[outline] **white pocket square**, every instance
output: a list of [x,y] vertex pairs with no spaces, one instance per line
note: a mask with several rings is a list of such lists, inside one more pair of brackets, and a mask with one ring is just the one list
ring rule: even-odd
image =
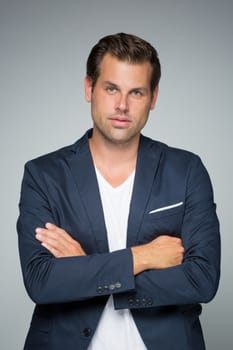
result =
[[178,202],[180,203],[177,203],[167,206],[159,208],[158,208],[149,212],[149,214],[154,214],[152,213],[160,212],[166,210],[167,210],[183,205],[183,202]]

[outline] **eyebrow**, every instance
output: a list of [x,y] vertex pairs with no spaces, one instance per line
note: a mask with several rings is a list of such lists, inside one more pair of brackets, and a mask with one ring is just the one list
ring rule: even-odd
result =
[[120,87],[116,84],[110,81],[105,81],[104,80],[103,85],[110,85],[114,87],[118,88]]

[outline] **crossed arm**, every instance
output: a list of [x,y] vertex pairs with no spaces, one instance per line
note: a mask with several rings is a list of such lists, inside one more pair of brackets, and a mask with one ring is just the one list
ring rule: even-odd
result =
[[[181,239],[164,235],[162,235],[148,243],[139,246],[131,247],[131,250],[133,258],[133,270],[135,275],[146,270],[167,268],[181,264],[183,259],[184,250]],[[54,257],[59,258],[77,256],[85,256],[86,254],[84,250],[81,246],[78,241],[75,240],[64,230],[51,223],[46,223],[44,228],[40,227],[36,229],[36,239],[41,242],[42,245],[52,253]]]
[[20,214],[17,225],[19,236],[19,247],[21,263],[25,285],[29,295],[38,304],[67,302],[92,298],[99,295],[99,286],[104,286],[113,282],[121,281],[121,288],[113,291],[102,289],[101,295],[113,294],[117,296],[117,308],[129,308],[128,301],[128,293],[132,292],[142,296],[157,296],[154,300],[154,306],[191,304],[210,301],[216,292],[218,286],[220,267],[220,250],[219,229],[208,176],[199,162],[193,165],[194,170],[191,177],[187,192],[186,210],[180,234],[182,240],[170,236],[162,235],[145,244],[110,253],[88,253],[83,240],[81,244],[77,241],[67,232],[50,222],[56,221],[56,216],[63,208],[50,206],[53,199],[45,190],[44,178],[38,174],[38,170],[33,163],[26,167],[22,188],[20,207]]

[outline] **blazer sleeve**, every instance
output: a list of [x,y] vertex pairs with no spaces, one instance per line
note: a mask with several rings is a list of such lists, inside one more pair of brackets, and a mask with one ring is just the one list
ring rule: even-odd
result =
[[213,192],[209,176],[198,156],[194,156],[188,171],[187,182],[185,194],[185,210],[181,232],[181,236],[185,250],[184,258],[182,264],[174,267],[162,269],[145,271],[136,276],[135,280],[136,288],[133,292],[114,297],[115,309],[132,308],[130,309],[174,305],[195,304],[209,302],[214,296],[218,288],[220,272],[220,244],[219,223],[216,214],[216,207],[213,201]]
[[71,302],[107,295],[129,291],[135,289],[135,280],[133,274],[132,254],[130,249],[125,249],[110,253],[88,255],[83,257],[78,257],[56,258],[37,241],[35,237],[35,231],[36,227],[44,227],[46,222],[55,222],[52,209],[47,199],[46,191],[46,185],[40,176],[40,169],[31,161],[26,164],[22,184],[20,201],[19,205],[20,213],[17,223],[19,252],[25,287],[29,295],[34,302],[40,304]]

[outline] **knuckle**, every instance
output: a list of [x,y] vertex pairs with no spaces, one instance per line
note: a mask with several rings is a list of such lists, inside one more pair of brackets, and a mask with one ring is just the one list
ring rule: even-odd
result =
[[59,233],[64,234],[62,235],[67,234],[65,230],[61,228],[59,228]]

